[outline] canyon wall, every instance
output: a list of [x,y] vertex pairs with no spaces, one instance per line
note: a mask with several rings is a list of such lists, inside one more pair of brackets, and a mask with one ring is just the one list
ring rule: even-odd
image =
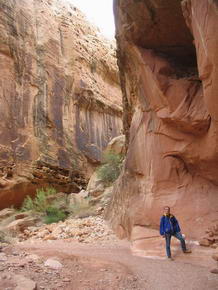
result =
[[115,52],[115,45],[100,35],[99,31],[88,23],[84,15],[75,7],[66,1],[52,0],[0,0],[0,209],[12,204],[19,205],[26,194],[33,194],[36,188],[44,186],[54,186],[61,191],[74,192],[79,190],[86,185],[87,181],[95,166],[100,160],[102,151],[113,137],[120,135],[122,128],[122,101]]
[[143,229],[147,227],[158,228],[164,205],[168,205],[179,220],[183,232],[194,239],[204,233],[205,228],[218,220],[218,65],[218,35],[216,29],[218,25],[218,2],[214,0],[118,0],[114,0],[114,8],[116,27],[117,50],[124,104],[124,130],[127,137],[127,156],[121,176],[115,186],[112,199],[106,215],[116,233],[122,238],[127,237],[133,240],[138,236],[143,237]]

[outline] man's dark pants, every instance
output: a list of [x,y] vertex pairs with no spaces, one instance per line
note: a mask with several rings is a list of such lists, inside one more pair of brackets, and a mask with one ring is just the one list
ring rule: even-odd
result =
[[165,234],[166,246],[166,251],[168,258],[171,258],[171,252],[170,248],[171,238],[173,236],[177,238],[179,241],[180,239],[181,247],[184,253],[186,250],[186,246],[185,241],[181,233],[179,232],[180,233],[169,234]]

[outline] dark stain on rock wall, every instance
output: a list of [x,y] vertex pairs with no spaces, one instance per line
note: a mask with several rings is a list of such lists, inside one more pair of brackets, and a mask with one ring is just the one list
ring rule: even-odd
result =
[[82,151],[89,160],[94,163],[96,162],[100,162],[102,155],[102,150],[104,150],[109,142],[113,137],[118,136],[121,132],[120,133],[121,127],[121,123],[116,116],[112,116],[106,113],[101,113],[87,110],[87,109],[77,106],[76,111],[76,140],[78,148]]
[[63,103],[65,91],[65,79],[61,76],[61,72],[55,72],[54,70],[53,77],[54,81],[52,91],[52,97],[50,98],[51,110],[51,111],[53,122],[55,126],[55,130],[53,130],[53,136],[55,140],[58,144],[62,146],[64,144],[63,135],[63,120],[62,122],[63,116]]

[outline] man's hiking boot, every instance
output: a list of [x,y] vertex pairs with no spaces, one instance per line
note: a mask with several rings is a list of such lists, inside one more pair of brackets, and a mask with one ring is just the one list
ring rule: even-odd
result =
[[193,252],[189,249],[187,249],[182,253],[186,253],[184,254],[188,253],[192,253]]
[[169,261],[173,261],[175,260],[171,257],[167,257],[167,260]]

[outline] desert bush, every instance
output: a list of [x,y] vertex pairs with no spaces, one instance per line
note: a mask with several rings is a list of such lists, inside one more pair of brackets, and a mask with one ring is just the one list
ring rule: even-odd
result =
[[27,211],[31,210],[37,212],[45,213],[47,208],[51,205],[50,204],[48,200],[48,197],[55,194],[56,192],[57,191],[53,188],[49,188],[43,189],[37,189],[35,198],[30,198],[32,197],[28,196],[24,199],[21,209],[21,211]]
[[102,181],[104,183],[109,186],[110,185],[117,179],[120,173],[123,159],[123,156],[120,154],[116,154],[112,151],[110,151],[103,156],[103,165],[98,168],[97,171],[97,175]]
[[32,198],[30,196],[26,196],[24,200],[22,205],[21,210],[21,211],[25,212],[24,211],[34,210],[34,202]]
[[45,189],[41,188],[43,189],[38,189],[35,198],[31,198],[30,196],[27,196],[24,201],[22,206],[21,211],[30,211],[30,210],[36,213],[40,213],[41,215],[42,220],[47,224],[53,223],[57,222],[61,220],[62,221],[66,219],[68,214],[65,212],[64,207],[66,210],[68,202],[67,198],[63,197],[60,198],[56,193],[56,190],[53,188],[47,188]]
[[46,224],[57,223],[55,222],[64,221],[66,219],[67,215],[65,212],[58,208],[50,206],[46,210],[46,214],[43,219]]

